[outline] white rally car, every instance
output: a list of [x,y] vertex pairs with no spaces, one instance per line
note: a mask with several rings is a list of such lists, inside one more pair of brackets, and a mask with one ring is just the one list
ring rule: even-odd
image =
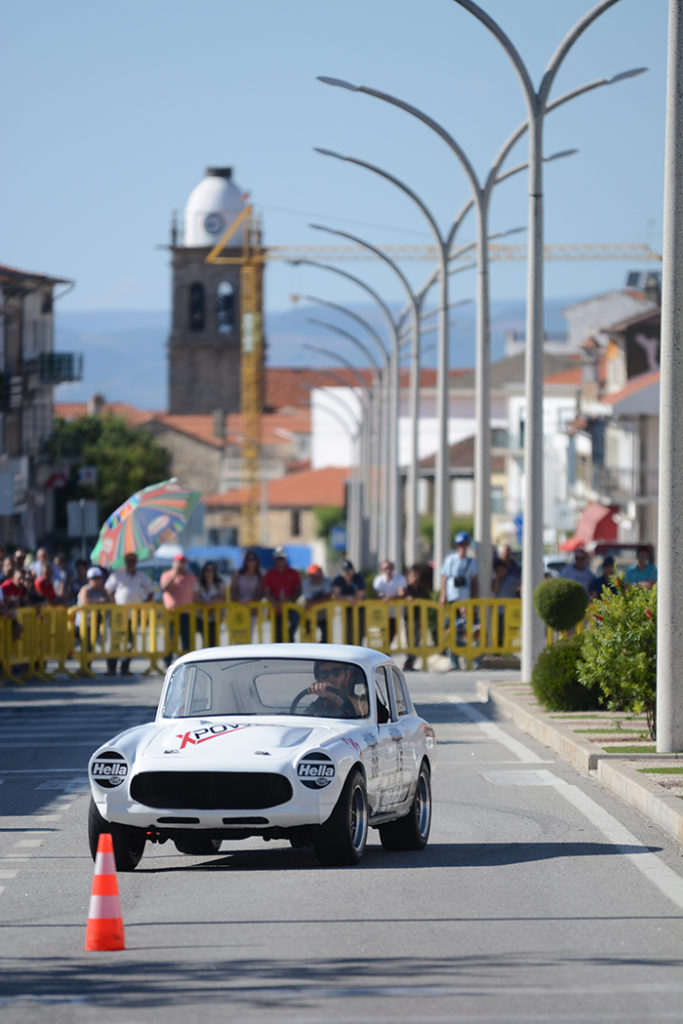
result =
[[203,649],[180,657],[167,672],[155,721],[120,733],[93,753],[88,769],[92,795],[88,827],[91,853],[94,859],[100,832],[112,833],[117,869],[134,870],[147,842],[163,843],[171,838],[179,852],[196,855],[216,854],[224,840],[261,836],[265,839],[287,839],[295,846],[312,846],[323,865],[357,864],[365,850],[369,826],[378,828],[385,849],[414,850],[426,846],[431,822],[431,780],[436,748],[433,728],[414,711],[403,674],[386,654],[361,647],[330,644],[264,644]]

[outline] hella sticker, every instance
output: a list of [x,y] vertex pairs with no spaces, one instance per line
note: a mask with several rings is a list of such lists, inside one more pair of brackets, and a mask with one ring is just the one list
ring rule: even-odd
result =
[[327,755],[319,753],[305,755],[297,766],[297,775],[301,783],[306,787],[312,789],[319,789],[328,786],[335,777],[335,766]]
[[128,767],[121,755],[115,752],[105,752],[97,757],[92,763],[90,771],[92,780],[103,788],[115,788],[125,782],[128,774]]

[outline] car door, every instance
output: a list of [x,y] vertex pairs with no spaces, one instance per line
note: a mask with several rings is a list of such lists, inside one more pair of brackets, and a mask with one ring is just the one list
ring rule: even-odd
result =
[[378,800],[377,809],[382,812],[390,810],[401,801],[405,787],[404,778],[402,732],[397,720],[398,716],[393,695],[394,691],[390,666],[378,666],[375,670],[375,685],[378,703],[378,711],[385,707],[387,720],[381,721],[382,714],[378,714],[378,763],[379,771]]
[[391,666],[389,676],[391,694],[396,711],[396,724],[400,732],[401,766],[404,795],[417,778],[424,747],[424,736],[421,720],[414,710],[405,679],[396,666]]

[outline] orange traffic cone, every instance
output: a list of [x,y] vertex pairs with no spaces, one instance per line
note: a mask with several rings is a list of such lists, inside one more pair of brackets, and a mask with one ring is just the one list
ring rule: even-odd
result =
[[123,922],[117,882],[112,834],[102,833],[99,837],[85,942],[85,951],[102,951],[125,949]]

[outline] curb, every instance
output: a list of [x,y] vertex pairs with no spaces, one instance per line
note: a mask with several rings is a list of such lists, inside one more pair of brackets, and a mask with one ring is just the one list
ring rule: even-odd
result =
[[[477,697],[488,705],[493,717],[500,716],[511,720],[525,733],[552,750],[582,773],[596,780],[603,788],[619,798],[624,803],[636,809],[645,817],[683,847],[683,802],[681,798],[665,792],[657,783],[638,772],[631,762],[642,758],[604,752],[588,741],[578,740],[571,730],[559,724],[538,708],[535,702],[520,692],[520,684],[495,684],[479,681],[477,685]],[[647,755],[650,761],[654,759],[652,755]]]

